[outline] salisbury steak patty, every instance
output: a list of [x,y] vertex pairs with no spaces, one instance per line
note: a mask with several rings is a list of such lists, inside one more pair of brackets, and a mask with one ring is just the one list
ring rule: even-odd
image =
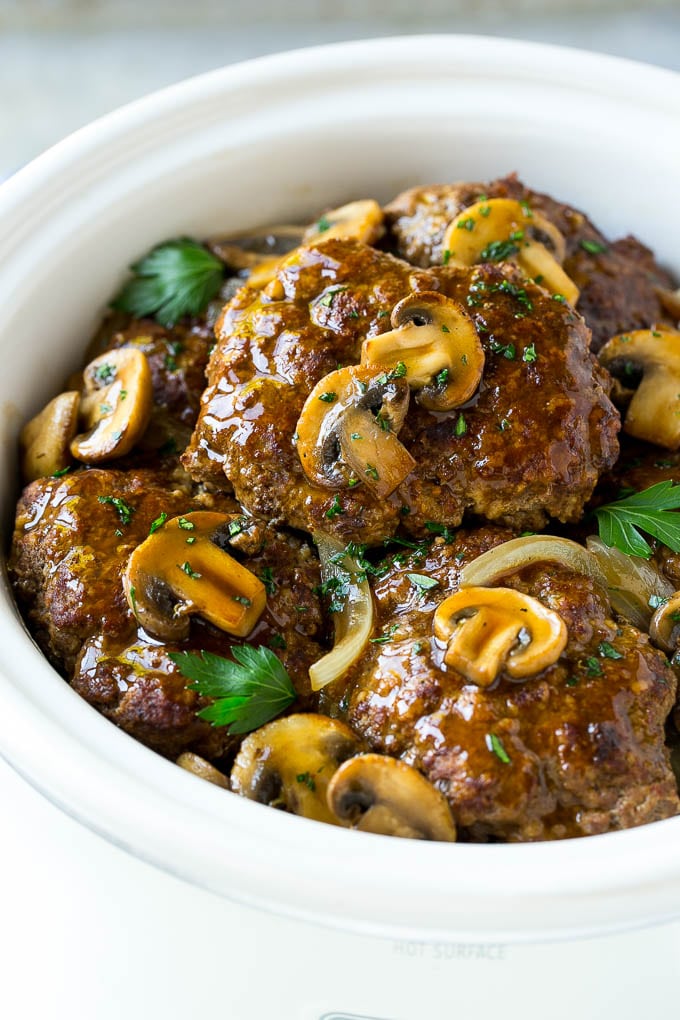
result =
[[[599,476],[616,459],[619,417],[606,395],[608,377],[589,353],[589,332],[580,316],[508,267],[488,265],[465,269],[446,267],[416,272],[405,262],[355,242],[329,241],[298,250],[280,269],[273,284],[260,294],[244,288],[227,307],[217,327],[218,344],[210,360],[207,388],[193,440],[183,462],[194,478],[222,487],[228,478],[238,498],[250,511],[313,532],[322,528],[372,544],[394,533],[399,522],[414,533],[421,533],[427,519],[457,526],[467,511],[522,527],[543,527],[549,514],[565,521],[577,519]],[[335,490],[310,482],[302,469],[296,446],[296,428],[303,404],[316,383],[340,366],[359,364],[363,338],[388,332],[393,306],[411,292],[438,291],[460,302],[472,316],[485,351],[486,363],[480,388],[465,405],[446,413],[425,411],[413,393],[399,440],[416,460],[412,473],[388,499],[379,499],[365,483]]]
[[[540,565],[503,579],[503,585],[530,595],[560,615],[569,630],[566,647],[555,664],[535,675],[514,683],[504,671],[492,687],[480,687],[445,664],[432,632],[433,614],[443,599],[456,590],[461,567],[506,536],[486,530],[459,536],[451,545],[438,538],[428,553],[400,564],[375,584],[376,641],[346,678],[324,692],[327,710],[341,714],[374,751],[389,753],[417,766],[448,797],[456,822],[467,838],[524,841],[570,837],[635,826],[679,813],[680,805],[664,742],[664,724],[673,705],[677,678],[663,657],[636,628],[614,622],[604,594],[594,591],[592,581],[561,567]],[[437,580],[437,586],[426,590],[413,582],[413,572]]]
[[564,269],[581,291],[577,306],[592,331],[595,352],[615,334],[670,321],[658,297],[657,288],[673,288],[671,277],[659,266],[650,250],[631,235],[611,243],[583,213],[546,195],[533,191],[512,175],[489,183],[469,182],[415,187],[397,196],[385,209],[395,251],[412,264],[423,267],[441,264],[444,260],[443,241],[447,227],[464,209],[483,198],[511,198],[528,204],[529,208],[541,212],[561,231],[566,243]]
[[[188,689],[168,653],[185,649],[205,649],[225,656],[241,640],[195,618],[188,641],[167,646],[150,638],[137,624],[124,595],[121,576],[131,552],[148,537],[152,523],[204,509],[234,515],[235,524],[228,551],[267,583],[267,606],[246,642],[270,646],[281,657],[300,695],[302,708],[309,693],[308,668],[320,655],[325,630],[315,589],[319,582],[318,562],[306,543],[246,518],[230,497],[197,494],[173,486],[171,478],[149,471],[124,472],[93,469],[56,479],[40,479],[27,487],[19,503],[9,570],[18,599],[42,650],[81,695],[112,721],[154,749],[172,757],[189,748],[209,757],[218,757],[234,743],[224,729],[215,729],[195,717],[204,701]],[[186,559],[190,562],[192,548],[187,544]]]

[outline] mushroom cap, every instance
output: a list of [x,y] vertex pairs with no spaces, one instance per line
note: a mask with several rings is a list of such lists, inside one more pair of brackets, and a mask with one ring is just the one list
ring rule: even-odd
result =
[[262,581],[219,546],[226,543],[229,523],[235,519],[235,515],[198,511],[168,520],[133,551],[123,572],[123,586],[128,603],[138,622],[150,635],[164,641],[182,640],[189,636],[190,615],[200,615],[220,629],[239,637],[248,636],[266,606],[266,590]]
[[75,437],[70,444],[73,457],[88,463],[98,463],[123,456],[131,451],[147,429],[153,407],[153,392],[151,372],[145,354],[136,348],[124,347],[104,353],[88,364],[83,373],[84,389],[81,400],[80,415],[87,431]]
[[231,788],[238,795],[305,817],[335,824],[341,824],[327,804],[326,794],[331,777],[339,765],[363,749],[360,740],[348,726],[340,721],[320,714],[298,713],[281,718],[265,725],[247,736],[242,743],[231,772]]
[[42,411],[25,425],[20,434],[20,449],[22,476],[26,483],[41,477],[52,475],[67,468],[71,462],[69,446],[77,430],[80,395],[77,391],[68,391],[57,396],[44,407]]
[[650,641],[669,655],[673,655],[677,650],[680,643],[680,592],[676,592],[659,606],[652,617],[649,629]]
[[309,245],[317,243],[322,240],[335,239],[353,239],[365,244],[372,244],[382,235],[383,213],[379,204],[373,199],[355,200],[340,207],[325,212],[304,234],[303,243]]
[[417,839],[454,842],[456,838],[456,829],[447,800],[419,771],[402,761],[388,756],[370,753],[351,758],[338,768],[328,786],[327,796],[329,809],[340,823],[365,832]]
[[[530,278],[539,278],[541,285],[553,293],[563,295],[572,306],[578,299],[580,291],[560,266],[567,250],[564,237],[555,225],[539,212],[514,199],[494,198],[477,202],[461,211],[449,226],[444,237],[443,246],[447,254],[447,263],[468,266],[485,261],[499,262],[514,260]],[[542,241],[548,240],[552,253]]]
[[362,481],[381,496],[388,496],[413,469],[415,462],[397,438],[408,408],[409,388],[403,375],[363,366],[350,366],[334,371],[320,380],[309,395],[302,409],[296,428],[298,456],[307,477],[317,484],[331,488],[351,487]]
[[224,789],[230,789],[228,778],[208,761],[195,753],[190,751],[186,751],[179,755],[175,763],[185,770],[190,772],[199,778]]
[[481,688],[491,686],[502,670],[514,679],[522,679],[536,674],[556,662],[566,645],[568,636],[567,628],[561,617],[534,598],[510,588],[466,587],[444,600],[436,610],[433,622],[434,636],[446,645],[444,661]]
[[662,327],[617,335],[605,344],[598,354],[599,360],[614,373],[619,365],[630,366],[642,370],[642,380],[633,395],[625,415],[623,430],[630,435],[671,450],[680,449],[680,332]]
[[485,355],[473,321],[458,302],[437,292],[430,291],[409,294],[394,307],[391,316],[392,331],[366,339],[362,346],[362,365],[372,367],[382,365],[389,369],[402,362],[406,368],[406,378],[412,389],[419,390],[417,401],[428,410],[447,411],[461,405],[473,395],[479,384],[484,369]]

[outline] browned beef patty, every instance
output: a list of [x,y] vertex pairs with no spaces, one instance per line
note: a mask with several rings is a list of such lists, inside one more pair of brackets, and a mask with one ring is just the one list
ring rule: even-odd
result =
[[[123,472],[90,468],[58,479],[40,479],[27,487],[19,502],[9,571],[19,603],[42,650],[81,695],[115,723],[157,751],[173,757],[188,748],[213,758],[235,743],[223,729],[214,729],[194,715],[204,702],[187,687],[167,653],[184,649],[206,649],[225,656],[239,640],[201,621],[193,621],[189,641],[165,647],[138,629],[123,592],[121,575],[131,551],[148,536],[151,523],[165,513],[169,518],[199,509],[241,515],[240,507],[229,497],[200,494],[173,485],[172,477],[145,470]],[[318,562],[305,542],[243,517],[243,531],[232,538],[230,551],[256,574],[267,579],[267,607],[246,642],[270,646],[281,657],[300,695],[299,708],[309,701],[308,667],[321,656],[325,627],[315,589],[320,584]]]
[[[608,377],[588,351],[589,333],[581,317],[507,266],[445,267],[416,272],[406,262],[353,241],[330,241],[299,250],[278,273],[281,298],[243,289],[227,307],[217,326],[218,343],[209,363],[208,383],[195,433],[183,462],[193,478],[223,487],[227,478],[241,504],[254,513],[312,532],[323,529],[373,544],[394,533],[399,523],[418,535],[430,519],[457,527],[467,511],[521,528],[541,528],[549,515],[565,521],[577,519],[599,476],[616,460],[619,416],[607,397]],[[415,470],[388,500],[378,499],[365,484],[338,491],[311,483],[303,473],[295,443],[297,421],[305,400],[316,383],[339,366],[359,363],[363,338],[387,332],[393,305],[412,291],[438,290],[458,300],[472,314],[487,356],[481,388],[465,406],[444,414],[425,411],[413,397],[399,438],[416,460]]]
[[657,263],[652,252],[634,237],[629,236],[610,243],[583,213],[546,195],[533,191],[512,175],[489,183],[469,182],[415,187],[399,195],[385,209],[395,252],[414,265],[425,267],[442,264],[443,258],[443,240],[447,227],[460,212],[484,196],[491,198],[506,197],[526,202],[551,220],[565,236],[567,252],[563,268],[582,292],[577,306],[593,333],[593,351],[598,351],[603,344],[615,334],[670,321],[657,296],[656,287],[673,288],[672,278]]
[[[585,578],[563,568],[538,566],[503,580],[503,584],[530,595],[560,614],[568,629],[568,644],[556,664],[518,683],[502,673],[492,688],[480,688],[444,664],[432,635],[433,614],[440,601],[457,589],[461,566],[508,537],[498,530],[485,529],[467,534],[461,532],[452,545],[439,538],[426,555],[400,563],[375,584],[375,641],[346,678],[324,692],[325,710],[343,716],[373,750],[394,755],[418,767],[447,797],[464,838],[526,841],[572,837],[625,828],[671,816],[680,811],[677,790],[664,743],[664,725],[675,700],[676,676],[663,657],[636,628],[614,622],[607,599]],[[437,587],[425,591],[408,579],[413,570],[437,580]]]

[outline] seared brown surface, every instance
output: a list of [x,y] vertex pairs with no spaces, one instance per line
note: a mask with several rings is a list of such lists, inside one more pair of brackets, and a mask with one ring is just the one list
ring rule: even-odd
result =
[[[459,537],[451,546],[438,539],[427,554],[399,565],[375,585],[376,637],[387,638],[372,645],[346,679],[325,692],[325,708],[342,716],[377,751],[389,753],[419,767],[448,798],[457,824],[468,839],[539,840],[593,834],[636,825],[677,814],[680,806],[664,740],[664,723],[675,699],[676,677],[663,658],[634,627],[612,621],[609,605],[587,579],[560,568],[533,568],[502,582],[532,596],[561,615],[569,629],[568,647],[555,665],[519,683],[502,674],[492,688],[480,689],[443,664],[443,653],[432,637],[432,617],[437,605],[456,588],[461,566],[508,536],[486,529]],[[438,587],[423,594],[406,576],[413,571],[438,579]],[[488,746],[494,734],[511,761],[505,762]],[[621,658],[603,655],[602,641]]]
[[[393,534],[399,522],[417,534],[428,519],[458,526],[466,510],[521,527],[543,527],[549,514],[563,520],[577,519],[599,476],[616,459],[619,416],[605,394],[608,378],[588,352],[589,334],[580,316],[508,267],[482,266],[467,270],[444,267],[416,273],[404,262],[354,242],[329,241],[299,252],[278,274],[285,296],[278,300],[244,289],[227,308],[217,327],[219,342],[212,356],[198,425],[184,463],[194,478],[219,486],[231,482],[238,499],[251,511],[312,532],[321,528],[371,543]],[[386,332],[392,307],[410,291],[439,290],[463,303],[475,320],[487,357],[482,385],[467,405],[445,415],[424,411],[413,396],[400,440],[417,460],[414,472],[387,501],[379,501],[363,483],[354,489],[334,490],[311,484],[302,472],[293,437],[300,411],[313,385],[340,365],[357,364],[364,336]],[[338,512],[331,510],[337,493]]]
[[[10,570],[17,597],[41,648],[81,695],[120,726],[159,752],[172,756],[189,747],[213,758],[235,742],[196,718],[195,711],[202,705],[168,657],[168,651],[179,650],[158,645],[138,630],[122,591],[121,574],[131,551],[149,535],[150,524],[164,511],[170,517],[200,509],[240,514],[240,509],[230,497],[198,494],[173,486],[171,477],[143,470],[125,472],[91,469],[57,479],[42,479],[28,486],[19,503]],[[231,541],[232,550],[259,576],[267,567],[272,574],[267,608],[247,641],[271,646],[283,660],[305,704],[309,690],[308,665],[320,656],[324,626],[315,589],[319,582],[318,563],[305,543],[257,524]],[[206,648],[224,655],[239,640],[195,620],[187,647]],[[129,524],[123,523],[114,505],[99,502],[98,496],[122,498],[132,510]]]
[[[581,290],[578,308],[593,333],[593,350],[597,351],[613,335],[669,320],[658,300],[655,287],[673,287],[671,278],[656,262],[651,251],[631,236],[610,243],[583,213],[550,197],[529,189],[513,175],[489,183],[471,182],[415,187],[398,196],[385,208],[397,254],[416,265],[424,267],[441,264],[443,260],[443,237],[449,224],[461,211],[484,195],[490,198],[507,197],[528,202],[530,207],[542,212],[555,224],[565,237],[567,253],[563,268]],[[593,254],[584,249],[583,242],[594,242],[605,247],[605,251]]]

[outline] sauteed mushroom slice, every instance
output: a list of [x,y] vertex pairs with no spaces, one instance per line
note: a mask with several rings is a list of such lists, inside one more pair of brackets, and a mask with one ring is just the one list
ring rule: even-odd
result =
[[327,804],[327,789],[332,776],[340,764],[362,750],[358,736],[342,722],[322,715],[309,713],[290,715],[267,724],[245,738],[237,755],[231,774],[232,791],[245,797],[304,817],[341,825]]
[[88,463],[97,463],[123,456],[131,450],[143,435],[149,422],[153,405],[153,393],[151,373],[146,356],[136,348],[126,347],[106,352],[89,363],[83,373],[84,389],[80,406],[80,416],[87,431],[73,438],[70,449],[74,457]]
[[282,257],[301,244],[305,228],[301,225],[281,224],[268,227],[252,234],[236,235],[215,239],[210,242],[210,249],[233,270],[250,270],[268,263],[278,263]]
[[663,602],[657,609],[652,617],[649,630],[650,641],[669,655],[673,655],[680,645],[680,592],[675,592],[672,596]]
[[[580,291],[560,266],[565,254],[565,241],[560,231],[542,214],[515,200],[502,198],[496,198],[478,202],[462,211],[448,227],[443,242],[447,263],[469,266],[479,262],[515,261],[529,277],[538,278],[545,288],[564,297],[573,305],[577,302]],[[543,240],[550,244],[552,252],[548,250]]]
[[187,771],[208,782],[224,789],[230,789],[228,778],[205,759],[193,752],[183,752],[176,760],[176,764]]
[[335,817],[343,824],[365,832],[434,841],[456,841],[456,829],[448,803],[443,795],[416,769],[395,758],[371,753],[351,758],[338,768],[328,786],[328,804]]
[[76,391],[69,391],[59,395],[49,402],[42,411],[25,425],[20,434],[20,447],[22,476],[26,483],[64,470],[71,462],[69,451],[70,444],[77,431],[80,394]]
[[660,302],[664,309],[680,324],[680,288],[673,291],[669,289],[659,287],[655,289]]
[[366,338],[362,346],[362,364],[371,367],[382,365],[391,369],[402,362],[406,367],[406,378],[412,389],[419,390],[418,402],[429,410],[448,411],[462,404],[474,394],[482,377],[485,357],[474,323],[459,303],[436,292],[411,293],[395,306],[391,315],[392,330],[379,336]]
[[435,637],[446,644],[444,661],[466,677],[471,682],[481,687],[491,686],[502,670],[515,679],[522,679],[536,674],[556,662],[567,643],[567,628],[559,615],[541,604],[538,600],[509,588],[467,587],[446,599],[436,610],[433,623]]
[[642,378],[630,401],[624,420],[624,431],[635,437],[672,450],[680,449],[680,332],[660,327],[615,336],[599,352],[598,358],[615,376],[621,368],[627,376],[641,371]]
[[[307,245],[313,245],[327,239],[353,239],[370,245],[382,235],[383,212],[375,200],[359,200],[328,211],[303,231],[299,243]],[[268,258],[253,267],[247,281],[249,287],[260,289],[271,282],[283,260],[282,258]]]
[[414,467],[415,461],[397,438],[408,408],[409,389],[403,364],[400,368],[387,372],[361,366],[350,366],[330,373],[315,386],[304,405],[297,424],[297,449],[301,464],[308,478],[317,484],[331,488],[352,487],[363,481],[382,499],[394,491]]
[[239,563],[221,547],[227,540],[229,523],[234,519],[233,515],[198,511],[168,520],[132,552],[123,574],[123,585],[127,600],[140,625],[152,636],[164,641],[176,641],[188,638],[191,615],[199,615],[222,630],[242,638],[251,631],[266,605],[265,585],[250,571]]

